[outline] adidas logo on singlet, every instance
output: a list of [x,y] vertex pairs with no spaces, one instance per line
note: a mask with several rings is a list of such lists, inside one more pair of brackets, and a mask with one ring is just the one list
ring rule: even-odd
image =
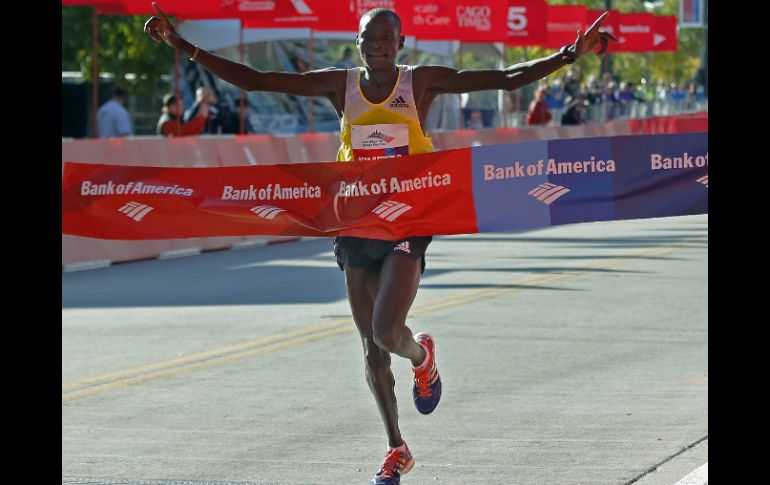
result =
[[390,108],[408,108],[409,106],[402,96],[397,96],[389,105]]

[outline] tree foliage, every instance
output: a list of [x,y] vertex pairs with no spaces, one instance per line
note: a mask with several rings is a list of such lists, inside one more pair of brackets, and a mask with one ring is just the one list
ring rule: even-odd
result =
[[[174,54],[173,50],[156,44],[143,32],[144,16],[102,15],[98,17],[98,71],[112,73],[119,84],[130,86],[132,92],[143,94],[154,92],[165,83],[160,77],[169,73],[173,70]],[[62,8],[62,71],[80,71],[86,80],[92,79],[92,7],[67,6]],[[127,81],[124,76],[130,73],[136,74],[136,79]]]

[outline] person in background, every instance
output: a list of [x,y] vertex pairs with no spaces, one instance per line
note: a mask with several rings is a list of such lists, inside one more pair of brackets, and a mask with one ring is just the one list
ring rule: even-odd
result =
[[564,88],[564,84],[561,78],[555,78],[550,87],[545,93],[545,101],[553,117],[556,121],[560,120],[565,108],[565,99],[567,95]]
[[343,52],[343,57],[335,62],[334,67],[345,69],[351,69],[357,66],[353,60],[353,51],[351,47],[346,47]]
[[549,88],[548,87],[537,90],[535,97],[530,104],[526,120],[528,125],[546,125],[551,120],[552,116],[549,110],[545,99]]
[[98,133],[100,138],[129,136],[133,135],[133,131],[128,111],[126,110],[125,105],[127,100],[126,95],[126,91],[120,87],[114,87],[111,99],[100,107],[97,114],[98,128]]
[[208,103],[204,102],[201,103],[197,115],[189,123],[185,123],[181,120],[184,109],[183,101],[173,94],[170,93],[164,96],[163,102],[162,113],[158,121],[156,128],[156,133],[167,137],[196,135],[201,133],[209,113]]
[[247,99],[242,105],[239,99],[235,99],[235,105],[237,115],[230,116],[227,124],[225,127],[224,133],[233,134],[241,134],[240,118],[243,117],[244,123],[244,134],[252,134],[258,132],[252,123],[249,115],[251,109],[251,105]]
[[621,82],[618,94],[619,111],[618,112],[619,116],[625,118],[631,115],[634,104],[637,100],[636,95],[636,86],[631,82]]
[[461,119],[461,100],[460,95],[453,93],[438,95],[430,107],[425,125],[426,131],[447,130],[453,130],[462,128]]
[[196,97],[195,101],[191,107],[184,112],[184,123],[188,123],[197,116],[202,104],[207,104],[209,112],[201,134],[221,134],[223,131],[224,120],[222,119],[216,96],[208,89],[204,87],[199,87],[196,91]]
[[683,109],[686,96],[686,92],[681,85],[675,82],[671,82],[670,85],[668,95],[668,99],[671,104],[673,112],[670,114],[676,114],[681,113]]
[[575,98],[568,96],[566,100],[566,109],[560,120],[562,125],[579,125],[584,123],[584,112],[587,102],[584,94],[580,94]]
[[663,79],[658,79],[655,91],[654,116],[660,116],[669,114],[668,95],[668,90],[666,81]]
[[618,86],[614,80],[612,80],[605,85],[604,92],[604,97],[606,120],[611,120],[616,118],[619,114],[619,107]]
[[[476,91],[462,95],[464,121],[466,128],[478,129],[485,128],[490,128],[494,126],[497,111],[498,99],[498,91],[486,90],[484,91]],[[477,122],[475,128],[470,126],[471,121],[474,112],[478,112],[481,117],[481,127]]]
[[573,65],[568,69],[566,74],[564,77],[564,88],[566,95],[572,97],[573,99],[579,96],[580,90],[583,80],[583,75],[581,67],[578,65]]

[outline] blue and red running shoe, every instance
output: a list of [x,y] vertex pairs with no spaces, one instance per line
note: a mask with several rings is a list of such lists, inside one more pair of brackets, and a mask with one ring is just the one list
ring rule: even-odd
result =
[[414,376],[413,397],[415,405],[418,411],[423,414],[430,414],[437,406],[441,397],[442,389],[442,385],[440,376],[436,367],[435,356],[435,343],[432,337],[428,333],[421,332],[414,336],[415,341],[424,348],[427,355],[426,361],[422,365],[417,368],[413,367]]
[[380,468],[370,483],[370,485],[399,485],[401,475],[408,473],[414,465],[415,461],[411,452],[404,441],[405,452],[392,448],[389,449],[384,461]]

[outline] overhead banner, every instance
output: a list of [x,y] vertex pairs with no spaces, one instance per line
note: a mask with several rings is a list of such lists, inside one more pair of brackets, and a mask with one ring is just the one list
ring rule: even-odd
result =
[[677,51],[678,46],[677,25],[677,20],[676,16],[655,16],[653,25],[654,29],[653,34],[653,51],[666,51],[673,52]]
[[357,31],[357,19],[354,20],[350,7],[330,8],[324,0],[275,0],[265,1],[243,0],[228,0],[222,2],[222,11],[224,15],[242,19],[243,28],[311,28],[324,31]]
[[[162,0],[158,2],[160,6],[166,14],[188,19],[227,18],[219,4],[212,2],[191,2],[188,0]],[[94,3],[89,0],[87,4],[93,4],[97,6],[99,14],[146,15],[158,15],[152,6],[152,2],[144,0],[116,0],[110,1],[98,0]]]
[[465,42],[501,42],[505,41],[507,34],[506,22],[507,10],[507,0],[449,0],[448,4],[455,17],[456,33],[456,39]]
[[[585,25],[582,32],[586,32],[600,16],[606,12],[610,13],[605,19],[600,28],[600,30],[608,32],[618,38],[618,21],[622,15],[620,12],[612,10],[587,10],[586,14]],[[617,42],[610,41],[608,44],[607,52],[611,54],[616,47]]]
[[411,236],[506,231],[582,222],[703,214],[708,212],[708,133],[691,133],[671,135],[627,136],[525,142],[475,147],[370,161],[203,168],[179,168],[65,163],[62,185],[62,233],[102,239],[142,240],[245,235],[326,236],[351,236],[395,240]]
[[545,0],[508,0],[507,23],[507,33],[506,44],[512,46],[536,46],[546,44],[548,34],[547,30],[548,6]]
[[543,44],[544,47],[553,48],[559,48],[565,45],[574,43],[577,37],[578,30],[584,29],[584,25],[586,20],[587,10],[585,6],[550,6],[549,4],[548,9],[547,29],[548,37],[547,42]]
[[456,38],[456,21],[449,4],[450,0],[396,0],[396,10],[402,21],[402,30],[405,35],[414,36],[420,40],[452,40]]
[[654,15],[646,13],[627,13],[625,14],[619,14],[619,19],[617,20],[618,32],[616,35],[619,41],[612,46],[611,52],[649,52],[653,50]]

